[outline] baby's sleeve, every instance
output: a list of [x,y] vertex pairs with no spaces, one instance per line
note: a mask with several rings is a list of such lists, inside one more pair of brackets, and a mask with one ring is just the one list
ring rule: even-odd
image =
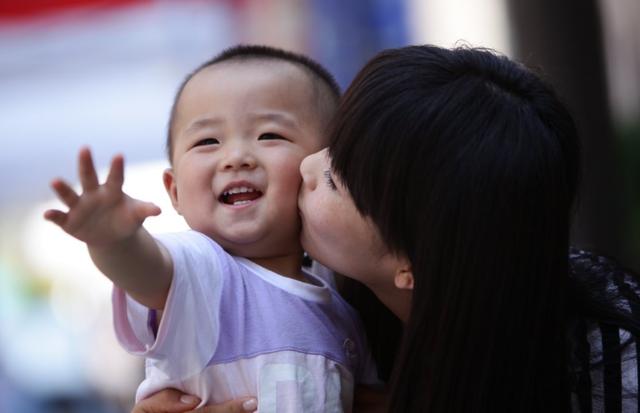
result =
[[201,371],[212,357],[217,345],[219,333],[219,307],[222,284],[221,248],[207,237],[194,231],[180,233],[164,234],[155,238],[170,252],[174,267],[173,276],[167,300],[158,325],[155,319],[156,315],[155,311],[141,305],[131,298],[120,288],[114,286],[113,297],[113,308],[115,332],[120,344],[130,353],[148,358],[169,377],[176,378],[187,377]]

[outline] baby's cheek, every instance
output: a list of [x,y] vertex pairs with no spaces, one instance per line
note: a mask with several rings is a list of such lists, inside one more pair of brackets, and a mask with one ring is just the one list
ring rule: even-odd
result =
[[285,175],[282,181],[283,189],[288,192],[293,194],[297,201],[298,193],[300,189],[302,182],[302,178],[300,174],[298,169],[293,170],[289,170]]

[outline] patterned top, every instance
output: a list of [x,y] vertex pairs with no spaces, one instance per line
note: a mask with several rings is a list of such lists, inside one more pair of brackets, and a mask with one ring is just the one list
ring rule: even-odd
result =
[[571,278],[574,303],[576,310],[575,319],[571,331],[573,386],[572,403],[574,412],[640,412],[640,403],[638,396],[640,360],[637,356],[640,352],[640,342],[638,334],[640,330],[640,280],[638,275],[621,267],[613,260],[581,250],[571,249],[570,254]]

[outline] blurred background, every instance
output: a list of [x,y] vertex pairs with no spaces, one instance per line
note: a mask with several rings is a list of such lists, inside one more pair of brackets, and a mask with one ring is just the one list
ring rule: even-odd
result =
[[56,204],[48,185],[54,176],[76,182],[76,154],[81,145],[91,145],[99,169],[104,169],[115,152],[126,157],[126,189],[131,195],[160,204],[164,213],[146,224],[152,232],[179,229],[185,226],[171,209],[161,182],[161,171],[167,166],[163,151],[166,124],[175,89],[188,72],[226,47],[239,43],[264,43],[308,54],[330,68],[344,89],[364,62],[381,49],[416,43],[430,43],[448,47],[460,44],[491,47],[540,70],[558,89],[576,117],[584,141],[585,175],[573,243],[616,257],[630,267],[640,268],[640,2],[633,0],[319,0],[0,0],[0,178],[3,183],[0,193],[0,412],[121,412],[130,410],[135,389],[143,376],[142,363],[117,347],[111,325],[109,283],[93,268],[84,247],[41,218],[44,210]]

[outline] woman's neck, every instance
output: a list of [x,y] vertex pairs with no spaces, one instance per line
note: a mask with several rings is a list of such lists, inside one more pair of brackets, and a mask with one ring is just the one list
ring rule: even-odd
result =
[[404,289],[400,289],[391,283],[392,284],[385,284],[367,285],[382,303],[401,320],[405,325],[408,321],[411,309],[412,295],[412,290]]

